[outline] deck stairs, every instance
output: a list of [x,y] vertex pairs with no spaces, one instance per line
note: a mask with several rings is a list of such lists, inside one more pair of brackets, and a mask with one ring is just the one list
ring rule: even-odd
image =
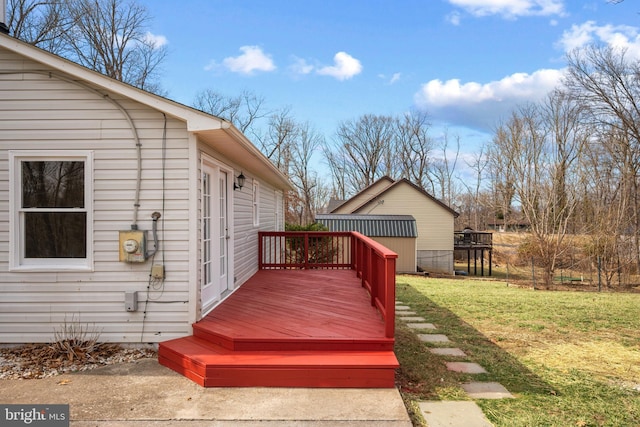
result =
[[[159,362],[204,387],[319,387],[342,388],[391,388],[395,386],[395,371],[399,364],[393,351],[394,339],[385,337],[383,323],[375,309],[369,303],[365,291],[356,283],[354,296],[341,295],[337,300],[320,294],[310,295],[297,279],[288,284],[280,277],[277,289],[267,289],[270,280],[260,282],[260,277],[247,284],[203,319],[193,325],[193,335],[164,342],[159,345]],[[315,279],[323,281],[326,289],[332,282],[325,274]]]

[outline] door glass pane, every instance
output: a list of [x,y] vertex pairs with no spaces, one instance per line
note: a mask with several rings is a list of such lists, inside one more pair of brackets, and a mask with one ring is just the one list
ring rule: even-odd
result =
[[226,189],[227,185],[226,176],[227,176],[225,172],[221,172],[219,183],[220,204],[220,274],[222,278],[226,275],[227,263],[226,257],[227,247],[227,236],[228,232],[227,225],[227,204],[226,197],[227,199]]
[[210,173],[203,173],[202,178],[202,207],[201,205],[202,214],[202,285],[205,286],[211,283],[212,279],[211,264],[211,260],[212,256],[211,251],[211,211],[210,207],[211,201]]

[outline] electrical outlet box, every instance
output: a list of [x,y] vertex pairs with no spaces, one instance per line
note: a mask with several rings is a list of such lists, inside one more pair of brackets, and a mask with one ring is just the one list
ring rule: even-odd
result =
[[153,265],[151,271],[151,275],[153,279],[164,279],[164,266],[160,264],[155,264],[157,265]]
[[146,249],[146,231],[136,230],[119,231],[119,260],[122,262],[143,262],[147,259],[145,257]]
[[133,291],[129,291],[125,292],[125,310],[129,312],[133,312],[137,311],[138,307],[138,303],[137,292]]

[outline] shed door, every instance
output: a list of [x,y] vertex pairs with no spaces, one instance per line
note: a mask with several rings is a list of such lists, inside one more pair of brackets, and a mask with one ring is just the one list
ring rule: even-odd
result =
[[201,184],[202,191],[201,202],[201,224],[202,234],[200,288],[200,304],[201,316],[206,315],[224,295],[228,291],[232,289],[231,275],[229,274],[230,264],[229,250],[230,242],[229,217],[229,171],[210,163],[203,162]]

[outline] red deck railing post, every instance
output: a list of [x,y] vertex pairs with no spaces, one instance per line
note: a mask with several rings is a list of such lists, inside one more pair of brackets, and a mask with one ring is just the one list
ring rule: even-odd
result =
[[258,269],[261,270],[263,269],[263,240],[264,236],[262,232],[258,232]]

